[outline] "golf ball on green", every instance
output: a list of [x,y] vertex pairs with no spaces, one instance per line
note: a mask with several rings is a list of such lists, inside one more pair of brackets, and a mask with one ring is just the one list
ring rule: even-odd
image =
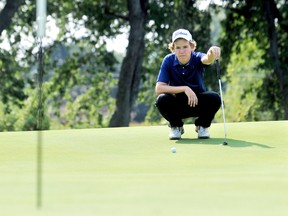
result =
[[172,147],[171,150],[172,153],[176,153],[176,148],[174,147]]

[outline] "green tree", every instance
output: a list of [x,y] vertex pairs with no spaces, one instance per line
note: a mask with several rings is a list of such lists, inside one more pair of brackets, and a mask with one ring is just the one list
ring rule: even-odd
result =
[[[206,52],[211,45],[210,27],[212,10],[199,11],[196,0],[150,0],[148,6],[148,0],[114,0],[102,1],[98,0],[64,1],[57,2],[48,0],[48,20],[54,20],[59,28],[59,33],[48,30],[45,48],[45,63],[44,86],[45,106],[51,122],[46,124],[52,128],[65,127],[75,128],[113,126],[128,126],[133,105],[144,104],[151,107],[147,118],[151,121],[160,121],[161,117],[154,108],[153,103],[155,99],[154,87],[161,62],[164,56],[169,53],[167,45],[171,40],[171,33],[178,28],[188,28],[197,42],[197,51]],[[225,7],[226,18],[223,23],[223,36],[220,42],[223,54],[221,59],[222,71],[227,71],[227,85],[224,85],[226,92],[243,101],[232,106],[234,110],[239,110],[239,106],[244,107],[235,120],[260,120],[266,118],[282,119],[287,117],[287,67],[285,63],[287,59],[287,47],[285,43],[287,39],[287,5],[280,1],[245,1],[226,1]],[[36,9],[34,0],[14,1],[8,0],[7,4],[16,3],[10,9],[12,15],[0,23],[1,33],[5,35],[11,48],[9,51],[1,50],[0,60],[1,92],[1,130],[33,129],[33,120],[30,115],[36,110],[32,108],[37,96],[32,93],[36,88],[37,49],[35,39],[35,21]],[[129,44],[120,68],[112,52],[106,50],[106,40],[122,33],[122,29],[129,29]],[[212,65],[206,69],[205,81],[209,91],[218,88],[215,69]],[[245,85],[243,88],[232,93],[232,85]],[[117,89],[116,100],[110,94]],[[0,16],[9,14],[2,9]],[[255,71],[257,82],[250,72]],[[81,35],[76,34],[84,29],[86,31]],[[264,117],[259,114],[269,110]],[[21,45],[24,39],[27,45]],[[114,87],[118,78],[118,87]],[[246,72],[246,77],[240,74]],[[227,102],[232,99],[227,96]],[[253,49],[259,50],[253,53]]]
[[[116,108],[113,116],[110,122],[110,126],[128,126],[130,119],[130,113],[131,107],[135,100],[138,91],[138,87],[140,80],[140,75],[144,52],[144,38],[145,34],[144,29],[145,23],[145,19],[147,12],[147,0],[131,1],[132,0],[122,1],[97,1],[86,0],[74,2],[72,1],[63,3],[63,6],[58,8],[54,2],[53,12],[56,13],[58,23],[62,30],[64,30],[65,25],[69,20],[69,16],[76,26],[81,23],[89,30],[89,34],[85,39],[100,46],[101,43],[105,44],[105,39],[119,34],[122,28],[130,28],[129,44],[127,48],[126,56],[122,63],[118,85],[118,89],[116,99]],[[104,50],[101,54],[105,56]],[[108,63],[113,65],[113,61]],[[71,40],[71,35],[69,35],[69,39]],[[62,31],[64,36],[64,31]]]
[[[264,61],[258,64],[254,71],[255,72],[263,70],[267,71],[263,80],[262,85],[256,89],[250,88],[251,91],[255,91],[259,99],[258,104],[255,108],[255,112],[265,112],[270,111],[272,115],[270,119],[288,119],[288,82],[287,63],[288,51],[285,42],[288,36],[287,9],[287,4],[282,1],[269,0],[261,1],[262,0],[247,1],[241,0],[243,1],[226,1],[225,12],[226,10],[226,18],[223,23],[224,31],[225,33],[221,41],[223,48],[223,61],[226,67],[231,60],[232,54],[236,52],[239,53],[241,42],[247,38],[255,39],[258,42],[256,48],[263,51],[263,57]],[[246,70],[241,72],[245,74]],[[243,94],[247,94],[246,90]],[[252,120],[258,120],[256,118]]]
[[[265,52],[257,47],[258,43],[255,39],[246,38],[241,41],[241,44],[238,44],[233,47],[231,56],[230,61],[227,68],[226,80],[222,78],[222,82],[223,81],[229,80],[228,85],[226,89],[224,97],[226,106],[226,116],[227,120],[235,122],[236,121],[245,121],[264,120],[270,117],[268,112],[257,112],[259,105],[257,91],[263,84],[263,79],[268,72],[258,67],[265,61],[262,57]],[[222,118],[222,114],[220,111],[215,118],[220,121]]]
[[0,37],[3,31],[3,30],[7,29],[10,25],[13,17],[19,8],[20,6],[23,2],[23,0],[6,0],[6,3],[3,9],[0,13]]
[[[105,47],[100,47],[96,50],[93,51],[93,47],[90,43],[85,41],[72,47],[67,47],[67,59],[62,60],[58,58],[58,61],[51,59],[50,64],[46,68],[51,68],[51,76],[46,83],[47,97],[47,103],[51,107],[49,114],[54,121],[59,122],[64,127],[76,128],[91,127],[102,127],[107,126],[109,119],[104,119],[111,116],[109,113],[114,102],[110,93],[111,89],[115,84],[115,80],[110,72],[114,70],[114,64],[110,64],[115,61],[113,54],[106,52]],[[56,43],[54,49],[50,49],[55,53],[52,56],[57,53],[57,47],[65,48],[62,44]]]
[[[113,74],[114,76],[116,60],[112,54],[106,51],[104,38],[108,36],[103,36],[97,31],[88,28],[92,28],[95,21],[89,24],[97,15],[100,21],[100,15],[97,14],[88,21],[86,15],[79,10],[80,4],[89,2],[90,7],[84,7],[90,14],[95,13],[95,10],[90,11],[96,1],[83,1],[78,4],[74,4],[74,1],[66,1],[59,5],[53,1],[48,1],[48,19],[55,20],[60,30],[55,42],[51,36],[55,36],[53,32],[47,32],[47,40],[51,42],[45,45],[45,67],[44,81],[45,109],[51,116],[53,123],[56,121],[65,127],[94,127],[107,126],[104,121],[109,122],[101,115],[109,113],[108,110],[111,110],[110,90],[115,84]],[[36,83],[37,50],[35,38],[35,19],[36,9],[35,2],[27,0],[13,17],[13,21],[5,33],[9,35],[10,55],[5,54],[1,56],[2,66],[2,79],[3,85],[1,96],[4,100],[1,107],[6,110],[13,109],[13,118],[1,117],[6,120],[11,119],[9,124],[14,126],[3,126],[10,130],[23,129],[36,129],[30,126],[34,120],[34,126],[37,119],[32,104],[36,105],[35,100],[35,95],[30,90],[36,91],[37,81]],[[14,88],[23,94],[17,104],[28,106],[17,112],[15,107],[11,108],[17,98]],[[87,20],[87,35],[78,38],[75,34],[83,25]],[[7,91],[13,92],[12,99],[7,103],[8,96]],[[67,29],[68,24],[74,26],[73,29]],[[25,39],[25,48],[20,44]],[[12,83],[10,88],[7,84]],[[5,91],[4,83],[7,87]],[[17,66],[18,61],[21,64]],[[18,73],[17,67],[20,68]],[[30,100],[29,104],[25,103]],[[65,109],[62,108],[64,103]],[[5,58],[9,58],[8,62]],[[34,115],[34,119],[30,118]]]
[[0,98],[1,107],[0,130],[15,130],[15,126],[14,124],[17,120],[16,114],[21,110],[23,106],[23,101],[28,97],[23,92],[25,87],[25,83],[27,80],[23,76],[26,70],[22,68],[14,57],[15,53],[14,50],[10,53],[4,50],[0,50]]
[[139,90],[139,86],[141,77],[141,73],[144,56],[145,46],[144,42],[146,21],[148,6],[148,0],[127,0],[128,6],[128,17],[130,29],[129,38],[129,42],[126,55],[122,63],[119,80],[117,96],[116,101],[116,109],[111,119],[109,126],[115,127],[116,126],[129,126],[130,120],[130,115],[132,107],[136,99]]

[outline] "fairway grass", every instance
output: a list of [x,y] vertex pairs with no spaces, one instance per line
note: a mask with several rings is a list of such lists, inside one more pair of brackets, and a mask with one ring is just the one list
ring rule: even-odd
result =
[[[193,125],[185,125],[185,133],[180,140],[168,140],[169,127],[165,126],[141,126],[125,128],[115,128],[45,131],[41,132],[43,149],[43,176],[42,205],[41,209],[36,209],[36,168],[37,132],[0,132],[0,215],[11,215],[32,216],[36,215],[71,216],[77,215],[86,216],[179,216],[288,216],[288,121],[275,121],[268,122],[227,123],[227,135],[228,146],[221,145],[224,139],[223,124],[215,123],[210,127],[211,139],[198,140]],[[177,153],[169,152],[172,147],[177,147]]]

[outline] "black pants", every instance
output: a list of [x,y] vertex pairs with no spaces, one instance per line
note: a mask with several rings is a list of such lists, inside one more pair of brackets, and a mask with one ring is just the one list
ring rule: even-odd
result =
[[188,104],[188,98],[185,93],[173,94],[161,94],[158,96],[155,104],[159,111],[162,116],[169,122],[171,127],[182,127],[183,123],[182,119],[193,117],[199,117],[195,121],[195,126],[210,127],[212,121],[216,113],[219,109],[221,105],[221,99],[219,95],[215,92],[204,92],[197,95],[198,99],[198,105],[194,107],[190,107]]

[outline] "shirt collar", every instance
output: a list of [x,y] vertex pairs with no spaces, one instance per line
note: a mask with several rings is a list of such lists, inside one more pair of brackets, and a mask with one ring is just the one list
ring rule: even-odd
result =
[[181,65],[182,66],[186,66],[190,65],[190,62],[192,58],[192,53],[191,51],[191,56],[189,62],[186,64],[185,65],[181,64],[177,58],[176,54],[173,55],[175,55],[174,59],[173,66]]

